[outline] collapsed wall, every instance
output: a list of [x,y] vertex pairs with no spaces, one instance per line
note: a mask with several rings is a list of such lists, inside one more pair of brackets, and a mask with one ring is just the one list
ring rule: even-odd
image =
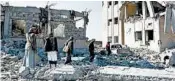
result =
[[[22,73],[23,75],[19,74],[18,70],[22,63],[21,62],[23,61],[19,60],[18,61],[18,57],[9,55],[7,54],[1,54],[2,60],[1,62],[3,66],[1,71],[2,73],[1,79],[4,81],[11,80],[21,80],[19,79],[28,80],[38,81],[49,80],[97,80],[104,81],[119,80],[124,81],[137,80],[142,81],[142,80],[146,81],[155,80],[155,81],[166,80],[164,81],[174,80],[174,70],[173,68],[169,70],[167,69],[157,69],[157,65],[156,67],[151,64],[145,60],[145,61],[139,58],[138,56],[132,55],[128,57],[124,57],[116,55],[107,56],[103,56],[97,55],[93,64],[88,62],[89,61],[87,57],[80,59],[76,60],[72,59],[72,63],[71,65],[67,65],[61,64],[65,61],[63,60],[59,60],[58,63],[57,67],[52,66],[50,69],[48,64],[47,63],[44,67],[36,66],[36,67],[35,71],[32,71],[28,73]],[[150,72],[154,72],[151,75]],[[15,67],[10,67],[13,66]]]
[[[7,6],[2,6],[1,4],[2,19],[2,23],[3,23],[1,27],[2,31],[1,33],[2,41],[2,48],[1,50],[9,54],[17,55],[22,56],[24,55],[24,49],[26,41],[25,38],[25,33],[27,33],[30,27],[34,24],[40,24],[40,21],[39,16],[41,13],[41,12],[40,8],[34,7],[28,7],[30,6],[25,7]],[[87,46],[86,42],[88,38],[86,36],[86,26],[88,22],[88,15],[84,12],[80,12],[69,10],[61,10],[51,9],[51,19],[50,23],[54,33],[55,37],[57,37],[58,47],[60,54],[62,51],[62,49],[64,45],[64,42],[71,36],[73,36],[75,40],[74,46],[75,50],[74,53],[80,53],[87,52]],[[41,27],[42,35],[38,37],[37,42],[38,51],[39,55],[43,55],[44,51],[43,49],[44,45],[44,41],[43,37],[46,37],[47,28],[46,24]],[[80,17],[82,19],[86,20],[82,27],[78,28],[75,26],[77,20],[73,19],[76,17]],[[65,27],[60,28],[61,25]],[[65,31],[60,31],[62,29]],[[59,35],[62,34],[62,36]]]
[[[147,48],[154,51],[158,52],[162,52],[163,51],[167,48],[172,48],[174,45],[174,36],[172,32],[170,33],[166,33],[164,32],[165,30],[164,24],[166,19],[167,14],[166,13],[165,15],[167,6],[164,6],[156,1],[139,1],[137,2],[127,2],[121,7],[120,16],[121,25],[123,22],[124,32],[124,36],[123,36],[125,40],[124,40],[126,45],[127,45],[134,48]],[[124,10],[125,6],[126,8],[126,13]],[[170,32],[171,30],[169,29],[168,31]],[[169,28],[171,27],[167,27],[167,29]],[[166,21],[169,22],[171,21]]]

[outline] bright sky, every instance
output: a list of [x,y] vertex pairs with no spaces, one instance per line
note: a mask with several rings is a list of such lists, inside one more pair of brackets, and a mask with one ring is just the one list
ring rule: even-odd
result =
[[[89,15],[89,22],[87,28],[86,34],[89,39],[95,38],[97,40],[102,40],[102,2],[100,1],[52,1],[48,2],[51,4],[52,3],[58,3],[54,6],[50,8],[59,9],[65,9],[69,10],[69,9],[73,10],[80,11],[80,12],[85,10],[87,7],[87,10],[91,10],[90,9],[92,10]],[[45,7],[45,6],[47,3],[47,1],[10,1],[10,3],[9,1],[10,5],[15,6],[32,6],[41,7]]]

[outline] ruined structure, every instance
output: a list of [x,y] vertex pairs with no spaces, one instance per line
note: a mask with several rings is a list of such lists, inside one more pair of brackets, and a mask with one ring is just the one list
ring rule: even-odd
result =
[[[5,46],[4,45],[8,46],[8,51],[7,49],[8,54],[10,50],[14,50],[16,53],[16,51],[19,52],[19,48],[24,49],[25,43],[25,33],[27,33],[30,27],[34,24],[39,24],[41,28],[42,34],[37,40],[38,41],[37,43],[38,49],[42,49],[44,44],[43,38],[47,37],[48,28],[47,24],[41,24],[40,15],[41,15],[44,8],[30,7],[31,6],[23,7],[11,6],[5,5],[1,5],[1,36],[3,40],[3,45],[5,51]],[[72,36],[75,38],[74,47],[78,51],[80,51],[80,49],[84,51],[87,48],[86,41],[88,39],[86,36],[86,27],[89,21],[88,16],[89,13],[85,11],[80,12],[72,10],[62,10],[50,9],[50,19],[49,23],[51,28],[51,32],[53,32],[55,37],[57,37],[58,45],[60,52],[61,52],[65,41],[71,36]],[[81,27],[77,27],[76,24],[77,20],[78,22],[80,20],[84,20],[84,22]],[[20,47],[15,47],[15,46],[19,46]],[[12,49],[10,47],[11,47],[12,45]],[[22,40],[22,44],[21,42]]]
[[166,16],[165,12],[166,8],[165,5],[163,5],[156,1],[129,1],[131,2],[123,1],[119,2],[115,1],[116,2],[110,1],[106,2],[103,2],[103,24],[104,31],[103,46],[105,45],[107,41],[109,41],[113,43],[119,43],[124,45],[128,45],[130,47],[141,47],[150,49],[155,51],[160,52],[165,50],[165,48],[170,48],[174,46],[175,46],[175,36],[171,30],[167,30],[171,32],[169,33],[164,33],[164,28],[165,16]]

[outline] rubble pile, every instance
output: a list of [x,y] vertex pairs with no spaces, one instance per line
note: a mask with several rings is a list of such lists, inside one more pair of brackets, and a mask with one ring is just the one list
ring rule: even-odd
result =
[[[129,80],[145,80],[150,79],[150,77],[144,78],[146,77],[141,76],[137,76],[115,75],[116,74],[108,75],[100,73],[99,72],[99,68],[106,66],[127,66],[128,68],[132,67],[143,68],[155,68],[155,66],[151,65],[149,62],[145,61],[140,57],[136,55],[131,55],[126,57],[124,56],[116,55],[112,55],[108,56],[97,54],[95,59],[94,62],[95,63],[88,63],[89,59],[90,58],[86,57],[82,60],[73,60],[71,64],[72,65],[64,65],[64,60],[59,60],[57,67],[52,66],[52,68],[50,68],[48,64],[43,67],[37,66],[35,70],[36,71],[30,71],[30,73],[26,75],[28,76],[23,77],[24,80],[42,80],[40,81],[47,80],[81,80],[97,80],[101,81],[118,80],[124,81]],[[10,79],[17,80],[21,79],[18,72],[19,68],[22,65],[21,60],[16,59],[16,56],[13,56],[5,54],[1,54],[2,58],[2,77],[3,81],[7,81]],[[11,67],[9,66],[16,66],[12,68],[13,69],[8,69]],[[157,78],[158,79],[156,80],[161,80],[164,78]],[[152,80],[156,78],[152,77],[151,77]],[[6,74],[10,73],[9,74],[9,75]],[[170,79],[165,79],[168,80]],[[7,61],[8,60],[10,61]]]
[[2,76],[1,77],[2,81],[7,81],[12,80],[10,79],[17,80],[19,76],[19,75],[18,71],[22,63],[22,60],[18,60],[20,59],[16,56],[13,56],[9,54],[4,54],[6,53],[1,52],[1,74]]
[[20,40],[5,39],[4,39],[0,41],[1,43],[1,51],[6,53],[7,54],[18,56],[18,58],[22,58],[24,56],[25,48],[24,50],[25,46],[25,42],[26,42],[24,39]]
[[125,75],[114,75],[116,74],[112,75],[105,74],[101,74],[97,73],[99,74],[93,74],[89,75],[86,77],[82,79],[79,80],[82,81],[80,80],[90,81],[94,80],[99,81],[174,81],[175,79],[175,78],[167,78],[161,77],[163,78],[159,77],[150,77],[146,76],[148,77],[143,76],[139,76]]
[[[141,57],[141,56],[146,57],[147,57],[147,53],[149,55],[155,55],[158,53],[145,49],[130,49],[136,54],[128,54],[130,55],[124,54],[117,54],[119,55],[111,54],[110,56],[106,55],[102,55],[98,53],[96,55],[93,63],[90,63],[89,61],[89,57],[87,56],[84,57],[86,58],[76,60],[72,60],[72,61],[71,65],[64,65],[64,59],[62,59],[58,60],[58,64],[57,67],[52,66],[52,68],[50,68],[48,64],[47,64],[43,66],[36,66],[36,69],[32,71],[30,71],[30,73],[25,76],[22,77],[23,79],[32,80],[42,80],[40,81],[47,80],[77,80],[77,79],[81,81],[82,80],[98,80],[102,81],[111,80],[124,80],[122,81],[129,80],[138,80],[133,77],[137,78],[139,77],[139,80],[145,80],[147,79],[141,76],[134,76],[116,75],[107,75],[99,73],[99,68],[107,66],[125,66],[130,68],[131,67],[141,68],[154,69],[159,69],[159,67],[163,67],[159,65],[159,64],[155,66],[154,64]],[[9,54],[2,53],[1,55],[2,59],[1,63],[2,65],[1,70],[2,74],[1,78],[5,81],[7,81],[10,79],[17,80],[21,79],[21,75],[20,77],[19,74],[19,69],[22,63],[22,59],[21,61],[17,56],[13,56]]]
[[135,54],[143,58],[144,59],[149,61],[150,62],[160,62],[161,58],[160,60],[159,53],[156,52],[145,48],[130,48],[131,51]]
[[96,56],[95,63],[97,66],[105,66],[109,65],[110,67],[110,65],[115,66],[125,66],[130,67],[145,68],[151,68],[149,69],[154,68],[158,68],[158,66],[155,66],[147,61],[148,60],[145,60],[138,56],[133,55],[127,56],[120,56],[120,53],[119,55],[115,55],[105,56]]

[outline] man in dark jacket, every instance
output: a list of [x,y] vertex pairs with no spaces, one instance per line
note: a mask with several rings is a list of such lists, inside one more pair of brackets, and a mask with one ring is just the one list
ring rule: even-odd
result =
[[57,61],[57,56],[58,50],[57,43],[57,39],[54,37],[53,36],[52,32],[46,40],[45,47],[45,52],[47,52],[48,60],[51,68],[51,64],[55,64],[55,68],[56,67]]
[[66,59],[65,64],[67,64],[71,62],[72,61],[71,58],[71,54],[73,54],[73,37],[70,37],[65,44],[65,46],[68,46],[68,51],[66,52],[67,54],[66,55]]
[[111,42],[107,42],[106,46],[106,50],[107,50],[109,56],[111,54],[110,43]]
[[94,41],[96,40],[92,40],[89,45],[89,49],[90,57],[90,62],[93,62],[95,56],[94,51]]

